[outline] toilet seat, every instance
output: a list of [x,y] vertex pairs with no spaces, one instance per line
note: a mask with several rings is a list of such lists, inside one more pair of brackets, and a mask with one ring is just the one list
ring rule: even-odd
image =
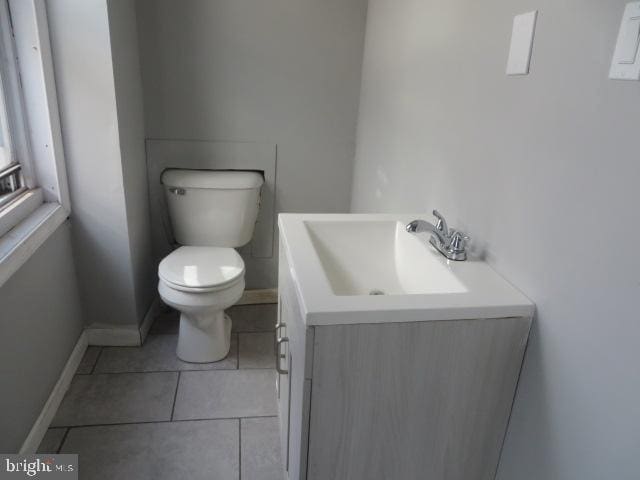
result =
[[159,278],[170,288],[186,292],[210,292],[231,287],[244,278],[245,267],[242,258],[233,248],[184,246],[175,250],[161,261],[158,270]]
[[240,277],[239,279],[233,282],[229,282],[219,286],[199,288],[189,287],[172,283],[162,279],[159,281],[169,288],[186,293],[212,293],[231,288],[242,281],[244,277]]

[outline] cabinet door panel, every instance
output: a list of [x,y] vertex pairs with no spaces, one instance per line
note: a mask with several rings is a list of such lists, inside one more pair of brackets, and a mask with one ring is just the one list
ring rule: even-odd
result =
[[285,249],[280,244],[279,273],[280,317],[285,324],[283,328],[289,340],[282,350],[287,352],[288,376],[281,375],[282,382],[280,395],[281,403],[280,415],[281,435],[283,446],[283,458],[285,459],[289,480],[305,480],[307,476],[307,460],[309,425],[309,408],[312,389],[312,379],[313,339],[314,329],[306,327],[304,315],[289,265]]
[[393,479],[412,480],[493,480],[510,410],[530,325],[530,319],[504,319],[325,326],[315,328],[312,396],[310,422],[308,479],[313,480]]
[[[289,374],[278,374],[277,379],[278,411],[280,430],[281,449],[283,461],[285,462],[285,468],[288,469],[288,454],[289,432],[289,407],[290,389]],[[286,337],[287,333],[286,322],[287,319],[282,296],[280,296],[278,310],[278,327],[275,335],[281,337]],[[281,368],[288,369],[290,361],[287,343],[275,346],[276,362]]]
[[287,322],[289,357],[288,377],[289,385],[288,400],[289,404],[288,419],[288,444],[286,454],[288,471],[290,480],[300,480],[306,478],[306,464],[308,433],[308,409],[311,387],[311,381],[305,378],[305,362],[307,355],[308,336],[312,334],[312,330],[308,330],[303,324],[295,293],[292,289],[282,291],[283,317]]

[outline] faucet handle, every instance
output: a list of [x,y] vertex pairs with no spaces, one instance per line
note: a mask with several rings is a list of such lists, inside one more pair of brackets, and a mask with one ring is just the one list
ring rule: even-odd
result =
[[470,237],[461,232],[457,231],[453,231],[451,236],[451,240],[449,246],[449,250],[453,252],[457,252],[459,253],[464,252],[466,247],[466,243],[470,240]]
[[438,211],[434,209],[432,213],[438,220],[436,224],[436,229],[443,233],[445,237],[449,236],[449,232],[447,224],[445,219],[443,215],[441,215]]

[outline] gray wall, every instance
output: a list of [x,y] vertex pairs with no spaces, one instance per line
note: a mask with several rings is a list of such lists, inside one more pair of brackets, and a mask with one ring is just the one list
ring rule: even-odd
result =
[[[277,144],[276,210],[293,212],[341,212],[349,209],[352,168],[366,10],[366,0],[167,0],[138,0],[137,5],[145,105],[146,133],[148,138],[213,140],[222,141],[261,141]],[[274,287],[276,283],[276,263],[273,259],[247,259],[248,288]]]
[[138,319],[143,319],[156,292],[156,268],[151,249],[151,231],[146,169],[144,117],[143,101],[136,19],[135,2],[128,0],[109,0],[108,5],[109,22],[114,82],[119,132],[119,144],[121,157],[128,231],[133,273],[133,281]]
[[74,243],[85,317],[90,325],[101,326],[118,325],[136,329],[151,301],[155,285],[150,249],[143,143],[139,76],[136,53],[128,54],[126,40],[133,42],[129,47],[135,51],[135,29],[134,10],[121,1],[91,0],[56,0],[47,2],[53,56],[74,222]]
[[[640,470],[640,361],[638,308],[640,259],[636,247],[640,233],[638,210],[640,83],[608,80],[608,71],[625,0],[520,1],[371,0],[369,5],[352,206],[354,211],[428,211],[437,206],[457,227],[464,227],[487,252],[487,261],[537,303],[537,318],[528,350],[498,476],[500,480],[579,479],[636,479]],[[531,73],[527,78],[504,76],[513,14],[540,9]]]
[[68,359],[82,330],[83,324],[71,249],[71,238],[69,222],[65,222],[0,289],[0,388],[0,452],[17,452],[31,429]]

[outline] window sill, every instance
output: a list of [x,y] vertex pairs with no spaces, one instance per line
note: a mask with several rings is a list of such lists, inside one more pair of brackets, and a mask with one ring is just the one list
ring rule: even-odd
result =
[[12,229],[28,217],[39,207],[44,203],[44,201],[41,189],[33,189],[22,193],[9,204],[0,211],[0,239]]
[[60,205],[56,203],[44,203],[37,208],[27,217],[0,238],[0,288],[11,277],[56,230],[68,218],[68,212]]

